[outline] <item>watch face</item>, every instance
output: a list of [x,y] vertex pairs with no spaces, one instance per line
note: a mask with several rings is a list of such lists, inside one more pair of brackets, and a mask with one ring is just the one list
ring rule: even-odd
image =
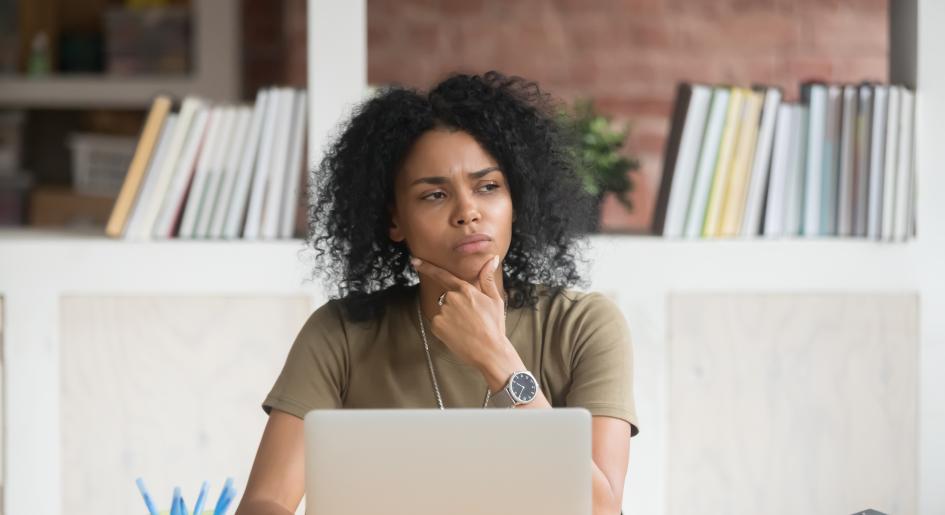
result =
[[510,390],[518,402],[529,402],[534,399],[537,393],[537,385],[534,379],[530,374],[522,373],[517,373],[512,379]]

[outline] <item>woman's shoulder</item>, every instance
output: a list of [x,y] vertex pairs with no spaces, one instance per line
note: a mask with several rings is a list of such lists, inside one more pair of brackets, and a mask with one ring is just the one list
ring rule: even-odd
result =
[[539,311],[545,311],[571,315],[590,314],[605,316],[619,315],[620,311],[614,299],[609,296],[597,291],[586,291],[569,288],[554,288],[543,285],[539,285],[536,289],[537,303]]
[[416,285],[412,286],[395,286],[366,295],[362,294],[355,294],[328,299],[310,315],[309,319],[312,323],[343,325],[372,325],[378,323],[385,317],[397,311],[400,306],[407,302],[411,302],[416,293]]

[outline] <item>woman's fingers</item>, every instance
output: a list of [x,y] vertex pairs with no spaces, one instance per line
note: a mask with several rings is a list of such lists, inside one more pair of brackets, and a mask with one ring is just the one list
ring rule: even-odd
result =
[[483,266],[479,274],[479,282],[481,291],[490,297],[496,300],[502,300],[501,296],[495,281],[495,271],[498,266],[500,256],[496,255]]
[[439,283],[447,290],[461,291],[466,282],[447,271],[437,266],[419,259],[413,256],[411,263],[420,275],[429,277],[434,281]]

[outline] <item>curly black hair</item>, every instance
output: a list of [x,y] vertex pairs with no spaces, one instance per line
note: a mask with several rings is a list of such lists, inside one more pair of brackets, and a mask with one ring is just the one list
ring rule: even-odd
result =
[[333,285],[349,318],[358,322],[381,316],[389,296],[403,292],[418,282],[406,244],[389,239],[390,216],[388,207],[394,204],[394,180],[408,152],[421,135],[433,128],[468,132],[495,159],[508,180],[514,213],[510,247],[504,261],[503,274],[510,307],[534,306],[537,301],[536,286],[541,284],[555,291],[584,282],[578,270],[582,249],[581,238],[594,221],[595,200],[584,192],[578,173],[574,130],[557,105],[536,83],[492,71],[480,75],[452,74],[427,93],[397,85],[387,86],[355,108],[352,116],[343,124],[311,178],[315,188],[308,211],[308,246],[314,250],[314,274],[322,274],[329,291]]

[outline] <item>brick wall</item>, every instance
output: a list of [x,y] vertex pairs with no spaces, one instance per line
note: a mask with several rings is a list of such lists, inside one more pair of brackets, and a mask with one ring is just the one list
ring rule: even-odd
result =
[[[607,230],[637,232],[648,228],[661,170],[662,153],[676,83],[681,80],[747,85],[759,82],[782,86],[789,100],[796,99],[800,80],[813,79],[833,81],[887,80],[887,0],[492,0],[368,0],[368,80],[374,84],[397,82],[425,89],[451,71],[482,71],[494,69],[527,77],[567,102],[578,96],[592,96],[601,110],[632,127],[626,151],[641,159],[641,171],[635,175],[634,211],[629,213],[612,198],[605,201],[603,222]],[[285,46],[283,82],[305,84],[305,0],[277,1],[286,31],[281,40]]]

